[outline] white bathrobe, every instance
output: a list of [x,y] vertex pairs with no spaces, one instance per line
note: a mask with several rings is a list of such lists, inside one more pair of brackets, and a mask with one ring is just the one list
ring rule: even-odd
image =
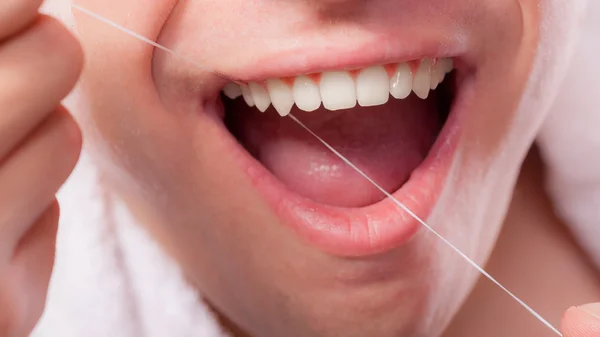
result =
[[[34,337],[166,337],[214,337],[226,335],[193,289],[185,281],[176,264],[167,257],[144,231],[137,227],[125,207],[102,191],[94,165],[84,152],[76,170],[59,195],[62,207],[62,217],[58,236],[56,262],[50,288],[46,311],[33,334]],[[540,0],[543,10],[542,45],[521,109],[553,109],[539,138],[540,145],[551,170],[548,184],[560,213],[572,227],[575,234],[600,266],[600,173],[600,127],[600,114],[597,107],[600,102],[600,68],[594,59],[600,52],[600,1],[592,0],[586,11],[582,11],[584,0]],[[64,18],[69,5],[65,0],[50,0],[50,12]],[[578,33],[571,29],[577,20],[576,12],[584,13],[583,40],[577,41]],[[574,51],[573,63],[564,52],[565,48]],[[557,81],[567,74],[560,90]]]

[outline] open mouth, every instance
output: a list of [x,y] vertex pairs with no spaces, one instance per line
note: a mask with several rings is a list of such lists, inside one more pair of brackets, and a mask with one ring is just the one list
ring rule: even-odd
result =
[[425,58],[415,61],[369,67],[347,71],[334,71],[226,85],[222,90],[225,104],[225,125],[245,150],[241,162],[259,190],[282,220],[308,241],[333,254],[348,256],[362,256],[378,253],[399,246],[413,237],[421,225],[413,218],[402,212],[375,187],[286,115],[292,114],[331,145],[422,219],[426,219],[435,204],[452,161],[456,124],[449,122],[455,94],[456,78],[452,58]]

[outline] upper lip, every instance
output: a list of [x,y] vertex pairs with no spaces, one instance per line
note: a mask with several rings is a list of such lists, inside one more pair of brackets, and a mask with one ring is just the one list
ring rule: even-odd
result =
[[405,62],[417,60],[427,57],[450,57],[457,58],[467,50],[465,44],[457,41],[461,40],[450,36],[424,36],[417,38],[398,39],[397,37],[386,35],[377,35],[369,39],[344,43],[325,45],[319,44],[308,47],[297,47],[266,51],[260,53],[247,60],[240,60],[234,67],[224,72],[230,79],[240,82],[261,81],[271,78],[281,78],[318,73],[326,71],[359,69],[374,65],[381,65]]

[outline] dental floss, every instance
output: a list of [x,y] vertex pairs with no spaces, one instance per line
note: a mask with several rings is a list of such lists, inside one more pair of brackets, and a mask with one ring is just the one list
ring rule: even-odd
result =
[[[474,261],[440,234],[392,195],[384,189],[349,160],[295,117],[291,113],[287,116],[294,121],[313,136],[327,148],[380,191],[388,198],[392,200],[399,208],[407,213],[454,251],[473,267],[481,274],[501,289],[539,321],[551,330],[558,336],[563,337],[562,333],[526,303],[510,291]],[[199,64],[194,61],[187,58],[174,51],[159,44],[118,24],[94,12],[75,4],[71,3],[72,7],[139,40],[170,54],[203,70],[211,72],[219,76],[229,80],[226,76]]]

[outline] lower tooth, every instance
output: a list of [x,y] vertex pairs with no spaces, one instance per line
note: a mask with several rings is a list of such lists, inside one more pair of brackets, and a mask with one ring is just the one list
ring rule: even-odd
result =
[[261,112],[265,112],[271,104],[270,98],[268,92],[261,86],[258,83],[252,82],[249,83],[250,90],[256,106]]

